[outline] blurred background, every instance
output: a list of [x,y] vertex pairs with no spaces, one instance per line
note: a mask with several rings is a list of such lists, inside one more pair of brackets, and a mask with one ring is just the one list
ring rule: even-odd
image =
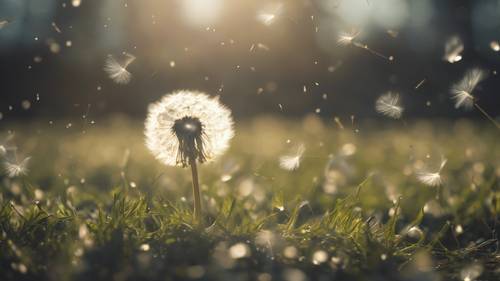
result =
[[[460,79],[468,68],[478,66],[487,69],[491,74],[476,93],[480,104],[493,116],[500,114],[500,80],[496,74],[500,61],[500,0],[459,1],[403,0],[303,0],[287,1],[257,0],[98,0],[0,0],[0,120],[21,120],[89,117],[94,120],[116,113],[143,118],[150,102],[175,89],[197,89],[218,96],[232,109],[237,118],[251,117],[263,113],[291,116],[300,116],[311,113],[327,118],[339,117],[379,118],[374,108],[375,99],[387,90],[400,91],[407,118],[456,118],[461,116],[484,120],[477,111],[466,112],[454,109],[449,92],[450,85]],[[115,84],[103,69],[108,56],[120,57],[125,52],[137,58],[127,67],[133,78],[127,85]],[[358,30],[357,42],[367,45],[370,50],[338,43],[339,34]],[[445,57],[445,44],[456,43],[464,48],[452,57]]]

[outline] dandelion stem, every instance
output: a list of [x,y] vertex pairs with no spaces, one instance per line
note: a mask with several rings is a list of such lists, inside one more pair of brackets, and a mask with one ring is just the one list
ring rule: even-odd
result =
[[190,163],[192,174],[193,193],[194,203],[194,217],[196,222],[202,221],[201,220],[201,200],[199,184],[197,167],[196,160],[194,159],[190,159]]
[[489,120],[499,129],[500,129],[500,124],[492,117],[481,107],[476,103],[474,103],[474,106]]

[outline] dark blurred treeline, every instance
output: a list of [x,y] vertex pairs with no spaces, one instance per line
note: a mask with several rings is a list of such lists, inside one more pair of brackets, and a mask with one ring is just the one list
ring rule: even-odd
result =
[[[499,67],[500,53],[490,49],[490,41],[500,40],[500,1],[491,0],[475,1],[407,1],[403,0],[317,1],[298,0],[279,3],[265,0],[219,1],[187,1],[53,0],[0,0],[0,22],[5,22],[0,30],[0,110],[5,121],[20,118],[54,118],[87,114],[96,117],[118,112],[143,118],[148,104],[168,92],[179,88],[198,89],[218,96],[232,108],[237,117],[253,116],[260,113],[272,113],[293,116],[316,112],[325,117],[340,116],[376,117],[373,105],[379,95],[388,90],[401,91],[406,117],[447,117],[466,116],[482,118],[479,114],[454,109],[449,94],[450,85],[461,78],[466,69],[477,65],[490,70],[492,74],[477,91],[478,100],[491,115],[500,114],[500,78],[494,72]],[[134,76],[128,85],[115,84],[102,69],[107,55],[118,55],[123,52],[131,53],[138,58],[127,68]],[[393,56],[395,60],[390,61],[360,48],[338,45],[337,40],[338,32],[360,29],[359,40],[385,56]],[[461,61],[452,64],[443,60],[445,41],[453,35],[459,35],[465,46]],[[259,21],[259,14],[273,3],[275,18],[270,22]],[[402,14],[392,22],[384,22],[379,13]]]

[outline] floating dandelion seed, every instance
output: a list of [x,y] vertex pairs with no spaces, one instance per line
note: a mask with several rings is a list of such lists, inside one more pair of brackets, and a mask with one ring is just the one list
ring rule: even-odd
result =
[[500,51],[500,43],[497,41],[491,41],[490,43],[490,47],[493,51],[498,52]]
[[365,50],[377,56],[387,60],[391,61],[395,60],[393,56],[386,56],[370,48],[368,45],[358,41],[356,41],[356,39],[360,34],[361,32],[355,29],[353,29],[349,32],[340,32],[338,36],[337,42],[338,44],[346,46],[351,45]]
[[305,147],[302,143],[297,149],[296,153],[292,155],[289,155],[281,156],[279,160],[281,168],[290,171],[298,169],[304,153],[305,151]]
[[273,3],[265,7],[257,13],[257,18],[256,16],[257,21],[258,21],[267,26],[269,26],[273,24],[282,13],[283,11],[283,4],[281,3]]
[[443,57],[444,60],[449,62],[450,63],[454,63],[460,61],[462,58],[461,54],[464,50],[464,46],[462,40],[457,36],[453,36],[448,39],[445,44],[445,53]]
[[337,43],[341,45],[348,45],[353,44],[354,41],[353,41],[360,33],[360,31],[354,29],[349,32],[344,32],[344,31],[339,33]]
[[130,82],[132,75],[127,69],[128,65],[129,65],[135,60],[135,56],[131,55],[132,54],[125,53],[122,61],[120,62],[115,59],[112,55],[109,55],[106,61],[104,69],[108,74],[113,81],[118,84],[127,84]]
[[6,20],[0,20],[0,30],[2,29],[10,23],[10,21]]
[[391,92],[387,92],[387,93],[379,97],[376,102],[375,107],[376,111],[382,114],[392,118],[397,119],[401,118],[404,109],[400,103],[399,94],[397,93]]
[[146,145],[156,158],[166,165],[174,166],[179,165],[183,167],[190,165],[192,170],[194,199],[195,203],[194,214],[196,219],[201,218],[201,203],[196,162],[202,163],[213,160],[218,156],[224,153],[228,147],[230,139],[234,136],[233,123],[230,110],[220,103],[218,98],[212,98],[202,92],[181,90],[164,96],[160,101],[150,105],[148,116],[145,123],[145,129]]
[[455,102],[455,108],[459,108],[462,107],[467,110],[472,108],[475,102],[475,97],[474,99],[473,92],[477,85],[487,77],[487,72],[484,70],[478,68],[474,68],[467,71],[463,79],[456,83],[452,85],[451,90],[452,97]]
[[7,174],[7,176],[12,178],[14,177],[23,176],[27,174],[28,172],[28,168],[27,168],[29,161],[31,157],[26,158],[20,162],[13,162],[5,161],[4,164],[5,170]]
[[447,162],[447,159],[443,159],[441,162],[439,170],[436,172],[423,172],[419,173],[416,175],[418,180],[422,183],[426,185],[435,187],[441,185],[442,183],[441,172]]
[[451,90],[452,99],[455,101],[455,108],[464,108],[465,110],[469,110],[473,107],[477,108],[483,115],[493,123],[496,127],[500,129],[500,124],[492,117],[477,103],[473,93],[478,84],[487,78],[488,74],[485,70],[478,68],[473,68],[468,70],[463,78],[459,81],[452,85]]

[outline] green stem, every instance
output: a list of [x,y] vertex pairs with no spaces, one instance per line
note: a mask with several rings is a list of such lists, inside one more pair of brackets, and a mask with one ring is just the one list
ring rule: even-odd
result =
[[201,202],[200,189],[199,184],[197,167],[196,160],[190,160],[190,163],[192,175],[193,190],[194,206],[194,217],[196,222],[200,222],[201,220],[202,215],[201,210]]

